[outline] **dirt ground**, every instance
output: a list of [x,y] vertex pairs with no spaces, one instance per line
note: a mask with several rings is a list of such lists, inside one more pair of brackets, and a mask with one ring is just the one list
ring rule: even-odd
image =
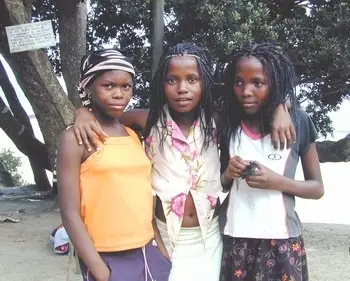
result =
[[[21,220],[17,223],[0,223],[0,281],[63,281],[67,280],[67,272],[71,275],[68,281],[76,281],[81,280],[80,276],[67,269],[68,265],[68,257],[54,254],[49,239],[49,235],[53,228],[60,223],[60,218],[58,213],[54,211],[46,211],[53,203],[49,201],[32,202],[24,201],[17,201],[13,202],[0,202],[0,216],[10,216]],[[350,260],[349,247],[350,225],[314,224],[304,224],[304,232],[309,262],[310,281],[343,281],[350,280]]]

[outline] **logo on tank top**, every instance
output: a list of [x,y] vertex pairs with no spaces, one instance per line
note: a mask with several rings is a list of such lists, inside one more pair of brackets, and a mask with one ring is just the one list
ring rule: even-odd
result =
[[282,158],[282,156],[278,154],[269,154],[268,157],[268,159],[273,160],[281,160]]

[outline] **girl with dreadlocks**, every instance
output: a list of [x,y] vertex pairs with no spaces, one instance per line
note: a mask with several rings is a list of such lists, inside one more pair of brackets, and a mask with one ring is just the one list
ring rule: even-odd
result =
[[[242,280],[278,281],[283,280],[308,281],[307,263],[303,239],[301,235],[301,223],[295,211],[295,196],[310,199],[320,199],[324,192],[318,156],[315,144],[317,134],[311,120],[305,112],[296,107],[295,87],[297,82],[294,68],[290,60],[282,49],[272,44],[257,44],[244,49],[235,50],[230,58],[225,75],[228,123],[226,129],[230,143],[229,148],[230,156],[226,170],[222,176],[223,187],[230,188],[228,207],[224,209],[223,222],[224,245],[222,262],[221,281]],[[277,150],[272,147],[270,126],[272,114],[278,105],[288,99],[291,104],[291,115],[296,128],[297,140],[290,149]],[[306,181],[294,181],[295,172],[300,157]]]
[[132,97],[134,69],[129,60],[118,51],[112,49],[89,52],[82,60],[80,88],[83,96],[90,100],[92,113],[109,136],[107,140],[101,145],[99,151],[88,151],[76,143],[72,127],[67,129],[62,135],[59,145],[57,163],[57,175],[58,191],[62,220],[72,242],[80,258],[83,280],[109,281],[134,281],[147,280],[167,281],[170,270],[170,262],[166,261],[157,249],[152,225],[153,215],[153,198],[150,178],[151,164],[144,151],[134,131],[120,124],[119,118]]
[[[161,58],[151,86],[151,106],[149,110],[134,110],[124,113],[121,119],[124,124],[137,125],[143,129],[146,151],[152,163],[152,186],[157,196],[155,216],[158,228],[163,241],[159,246],[162,253],[173,261],[169,281],[186,281],[195,278],[202,281],[214,281],[219,279],[222,244],[217,216],[218,212],[217,199],[222,190],[220,179],[220,164],[216,128],[213,115],[211,91],[213,87],[213,80],[212,71],[207,53],[202,49],[192,44],[176,44],[168,50]],[[83,126],[74,125],[77,132],[77,139],[81,142],[79,131],[88,134],[87,127],[96,127],[96,123],[92,119],[93,126],[88,125],[91,119],[84,111]],[[283,107],[281,115],[285,114]],[[101,133],[95,128],[96,133]]]

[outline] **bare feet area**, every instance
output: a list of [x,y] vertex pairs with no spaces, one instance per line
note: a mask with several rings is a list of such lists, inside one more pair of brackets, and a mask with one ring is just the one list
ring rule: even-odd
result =
[[[1,258],[0,269],[0,281],[75,281],[82,280],[81,276],[73,272],[75,264],[68,271],[68,256],[60,256],[54,253],[51,245],[49,241],[49,236],[54,227],[60,224],[60,217],[58,211],[47,211],[53,205],[53,201],[40,201],[36,202],[20,201],[10,201],[6,202],[0,202],[0,217],[8,216],[17,219],[21,220],[17,223],[0,223],[0,254]],[[304,235],[308,256],[310,277],[310,281],[341,281],[350,280],[350,265],[349,242],[350,225],[320,224],[304,224]]]

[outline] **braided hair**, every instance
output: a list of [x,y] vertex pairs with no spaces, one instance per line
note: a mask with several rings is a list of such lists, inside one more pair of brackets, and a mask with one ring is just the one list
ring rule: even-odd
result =
[[[211,65],[211,60],[208,52],[200,47],[190,43],[180,43],[168,49],[168,51],[164,53],[159,62],[158,66],[151,84],[151,89],[150,110],[144,132],[144,137],[148,137],[153,127],[160,136],[160,146],[162,150],[165,139],[169,133],[167,130],[166,121],[166,113],[163,108],[166,103],[166,100],[164,90],[164,84],[168,69],[169,62],[172,57],[181,56],[191,56],[196,60],[201,78],[202,84],[202,94],[200,102],[196,109],[196,119],[200,117],[200,126],[204,139],[203,147],[207,148],[212,138],[212,128],[213,124],[212,117],[213,117],[212,98],[211,92],[214,85],[214,80]],[[161,132],[156,124],[159,120],[162,126]]]
[[228,140],[233,136],[235,136],[245,115],[233,92],[234,79],[237,65],[242,58],[248,57],[254,57],[260,61],[266,74],[269,88],[269,95],[268,100],[260,112],[262,123],[260,130],[262,134],[270,132],[274,112],[279,104],[284,103],[288,100],[291,104],[291,115],[293,120],[295,120],[294,110],[296,102],[295,88],[297,84],[297,77],[294,66],[288,56],[280,47],[270,43],[263,43],[259,44],[254,44],[247,47],[236,49],[230,55],[224,74],[224,92],[226,103],[225,113],[227,120],[224,125],[225,129],[223,132]]
[[83,106],[91,110],[92,106],[90,93],[85,89],[88,87],[100,76],[107,71],[114,70],[121,70],[130,73],[134,78],[135,73],[131,60],[118,51],[114,49],[102,49],[98,50],[89,52],[82,58],[80,68],[81,76],[78,87],[79,95]]

